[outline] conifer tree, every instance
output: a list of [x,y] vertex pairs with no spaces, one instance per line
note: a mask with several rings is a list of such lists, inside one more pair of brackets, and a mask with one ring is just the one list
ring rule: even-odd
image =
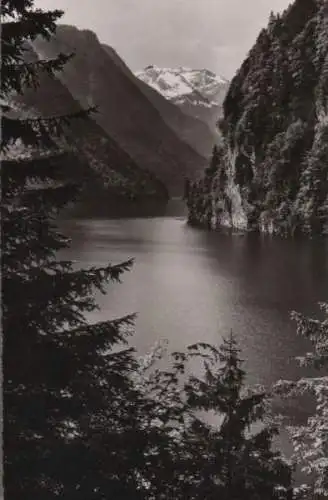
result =
[[1,140],[2,182],[1,216],[2,222],[2,287],[4,427],[4,481],[5,497],[20,500],[53,498],[57,496],[68,499],[117,498],[138,498],[140,485],[136,472],[143,458],[145,436],[141,438],[134,417],[138,396],[127,374],[134,365],[131,349],[118,349],[127,336],[124,332],[132,317],[90,325],[86,324],[85,313],[95,310],[94,289],[102,291],[107,283],[119,280],[122,272],[130,268],[132,261],[84,270],[75,269],[71,262],[59,260],[58,251],[68,246],[68,240],[56,229],[55,220],[60,210],[78,195],[78,186],[67,181],[67,167],[76,159],[61,148],[61,133],[73,118],[81,118],[91,110],[72,115],[41,118],[26,116],[13,103],[13,96],[24,92],[25,86],[37,86],[39,71],[46,71],[50,76],[59,71],[69,56],[61,55],[53,60],[25,63],[24,48],[39,35],[49,39],[62,12],[35,9],[32,0],[5,0],[2,4],[2,71],[1,86],[2,136]]
[[190,191],[190,187],[191,183],[189,178],[187,177],[186,176],[184,183],[184,192],[183,197],[182,199],[187,201],[189,197]]
[[[56,218],[60,210],[78,194],[78,186],[67,181],[67,168],[75,158],[61,147],[61,131],[79,114],[44,118],[22,116],[21,110],[14,109],[13,94],[23,92],[25,85],[37,85],[38,71],[47,71],[50,75],[61,68],[69,56],[61,55],[55,60],[25,63],[23,47],[37,36],[49,37],[54,31],[60,11],[47,12],[33,8],[33,0],[5,0],[2,6],[2,61],[1,106],[3,113],[1,152],[2,158],[2,295],[4,398],[4,485],[6,498],[21,500],[47,500],[56,497],[69,500],[132,499],[137,500],[227,498],[231,499],[271,499],[277,486],[289,485],[289,470],[270,448],[273,431],[266,429],[254,435],[246,436],[246,427],[262,417],[263,395],[242,396],[244,374],[232,339],[218,351],[212,349],[212,360],[207,356],[205,380],[190,377],[183,393],[177,382],[187,356],[177,356],[174,372],[156,372],[153,394],[147,394],[147,383],[142,391],[131,375],[139,367],[132,350],[123,346],[132,317],[88,325],[84,314],[95,310],[94,290],[104,291],[106,283],[119,281],[122,272],[130,268],[132,261],[84,270],[76,269],[71,262],[60,260],[57,253],[70,243],[56,228]],[[212,409],[225,415],[221,426],[217,431],[200,420],[195,413],[199,409]],[[198,352],[191,346],[189,358]],[[216,362],[223,364],[215,371]]]
[[[157,401],[157,409],[151,415],[157,415],[158,425],[166,434],[157,452],[159,456],[154,452],[155,463],[162,463],[161,472],[153,479],[157,494],[149,498],[168,498],[198,500],[206,499],[253,500],[271,500],[275,499],[290,500],[292,494],[291,481],[291,470],[279,453],[272,450],[272,441],[277,429],[266,421],[266,402],[265,393],[247,390],[245,383],[245,375],[235,340],[232,335],[218,349],[207,344],[199,343],[188,347],[187,353],[173,353],[172,372],[154,370],[153,377],[144,377],[140,383],[144,391],[152,395],[153,404]],[[197,377],[192,375],[186,376],[189,362],[196,359],[201,360],[204,370],[203,376]],[[216,414],[219,422],[210,424],[208,418],[209,412]],[[253,429],[254,424],[260,424],[260,430]]]
[[218,169],[220,163],[221,157],[221,152],[218,146],[214,145],[210,162],[210,164],[205,170],[205,177],[207,177],[211,178],[214,176]]
[[305,167],[301,177],[301,188],[298,199],[297,208],[303,223],[303,232],[311,234],[325,234],[327,225],[328,216],[327,212],[328,186],[328,124],[325,116],[323,116],[316,126],[314,139],[312,147],[305,160]]
[[[291,491],[291,469],[282,459],[280,453],[272,451],[272,439],[278,431],[275,427],[264,422],[265,412],[265,393],[247,393],[245,382],[245,375],[235,339],[231,334],[229,339],[225,339],[219,349],[210,348],[211,355],[205,360],[205,376],[202,380],[192,376],[186,386],[189,405],[195,410],[213,411],[222,418],[218,429],[212,428],[200,421],[197,424],[198,441],[197,446],[199,450],[206,449],[206,454],[199,465],[199,484],[200,494],[194,498],[241,500],[261,500],[277,498],[287,499]],[[262,429],[256,432],[252,426],[262,423]],[[199,344],[196,348],[209,349],[206,345]]]
[[303,471],[309,476],[308,484],[300,490],[300,497],[309,500],[324,500],[328,498],[328,376],[326,375],[328,363],[328,303],[322,303],[321,308],[324,316],[320,318],[308,318],[299,313],[293,312],[292,317],[296,322],[298,334],[302,335],[310,340],[314,348],[312,352],[297,358],[301,366],[311,367],[318,370],[318,377],[302,377],[297,381],[280,380],[275,385],[275,392],[281,396],[294,398],[304,394],[312,394],[316,402],[315,411],[304,424],[297,426],[287,426],[294,446],[294,460],[301,466]]
[[203,225],[210,229],[212,228],[213,224],[214,207],[215,185],[217,175],[223,172],[222,158],[223,152],[223,147],[221,146],[214,145],[210,161],[209,166],[205,168],[204,177],[188,186],[188,196],[184,196],[187,202],[188,212],[188,222],[193,225]]

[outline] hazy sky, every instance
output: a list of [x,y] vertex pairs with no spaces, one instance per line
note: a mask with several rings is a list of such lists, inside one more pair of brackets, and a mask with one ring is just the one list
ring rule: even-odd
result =
[[254,42],[260,29],[266,25],[271,9],[275,12],[281,11],[289,5],[290,0],[37,0],[37,5],[43,8],[56,8],[66,11],[61,22],[93,30],[102,42],[112,45],[133,71],[151,64],[173,67],[178,66],[188,66],[194,68],[207,68],[228,78],[232,77]]

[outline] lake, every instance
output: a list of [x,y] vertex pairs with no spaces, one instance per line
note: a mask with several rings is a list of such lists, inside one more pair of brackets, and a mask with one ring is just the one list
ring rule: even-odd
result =
[[183,349],[186,345],[199,341],[217,344],[232,330],[239,342],[250,382],[268,384],[280,378],[296,378],[300,372],[293,358],[304,352],[310,345],[296,334],[295,324],[290,320],[290,311],[295,310],[309,314],[318,312],[317,302],[328,299],[328,251],[327,242],[323,240],[288,240],[252,235],[244,236],[202,231],[188,226],[184,216],[172,214],[183,211],[182,207],[168,208],[169,214],[161,217],[109,219],[86,219],[68,220],[63,223],[63,231],[72,238],[71,248],[64,254],[82,266],[103,265],[109,262],[118,263],[132,257],[136,260],[131,271],[124,274],[122,283],[109,285],[107,294],[96,297],[102,310],[91,315],[91,320],[102,320],[134,312],[138,314],[136,322],[136,331],[131,341],[140,353],[146,353],[159,339],[168,339],[171,350]]
[[[131,258],[135,259],[132,270],[124,274],[122,284],[111,284],[106,295],[96,295],[101,310],[90,315],[90,321],[104,320],[136,312],[136,331],[130,342],[140,354],[146,353],[160,340],[168,339],[170,350],[182,350],[189,344],[202,341],[218,345],[232,330],[242,350],[248,382],[269,385],[280,378],[295,379],[302,373],[293,357],[305,353],[310,347],[308,341],[296,335],[295,323],[290,320],[290,311],[295,310],[308,314],[318,314],[317,303],[328,299],[328,241],[283,239],[252,235],[245,236],[204,231],[187,226],[183,205],[172,202],[161,217],[147,217],[104,219],[72,219],[61,222],[63,232],[72,238],[71,248],[64,252],[64,257],[74,260],[78,266],[105,265],[109,262],[118,263]],[[286,435],[282,434],[275,444],[290,455],[291,447]],[[307,410],[292,405],[292,414],[302,419]]]

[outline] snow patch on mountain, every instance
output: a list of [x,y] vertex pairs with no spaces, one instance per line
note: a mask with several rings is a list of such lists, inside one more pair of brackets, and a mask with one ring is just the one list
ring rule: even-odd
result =
[[[217,106],[219,103],[216,98],[222,87],[227,87],[229,82],[221,76],[219,76],[208,70],[204,69],[193,69],[181,66],[177,68],[160,68],[154,65],[150,65],[143,70],[136,72],[136,76],[140,79],[163,95],[166,99],[171,100],[179,104],[187,98],[190,103],[198,106],[201,105],[208,107]],[[189,98],[193,95],[193,99]]]

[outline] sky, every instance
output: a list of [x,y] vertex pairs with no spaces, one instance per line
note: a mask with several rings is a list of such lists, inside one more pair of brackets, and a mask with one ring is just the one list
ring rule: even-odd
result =
[[37,0],[36,5],[44,9],[60,9],[66,12],[60,22],[91,30],[95,32],[102,43],[106,43],[114,47],[130,68],[135,71],[152,64],[162,67],[172,67],[183,66],[199,69],[205,68],[229,79],[233,76],[255,41],[260,29],[266,26],[271,11],[280,12],[288,6],[291,0]]

